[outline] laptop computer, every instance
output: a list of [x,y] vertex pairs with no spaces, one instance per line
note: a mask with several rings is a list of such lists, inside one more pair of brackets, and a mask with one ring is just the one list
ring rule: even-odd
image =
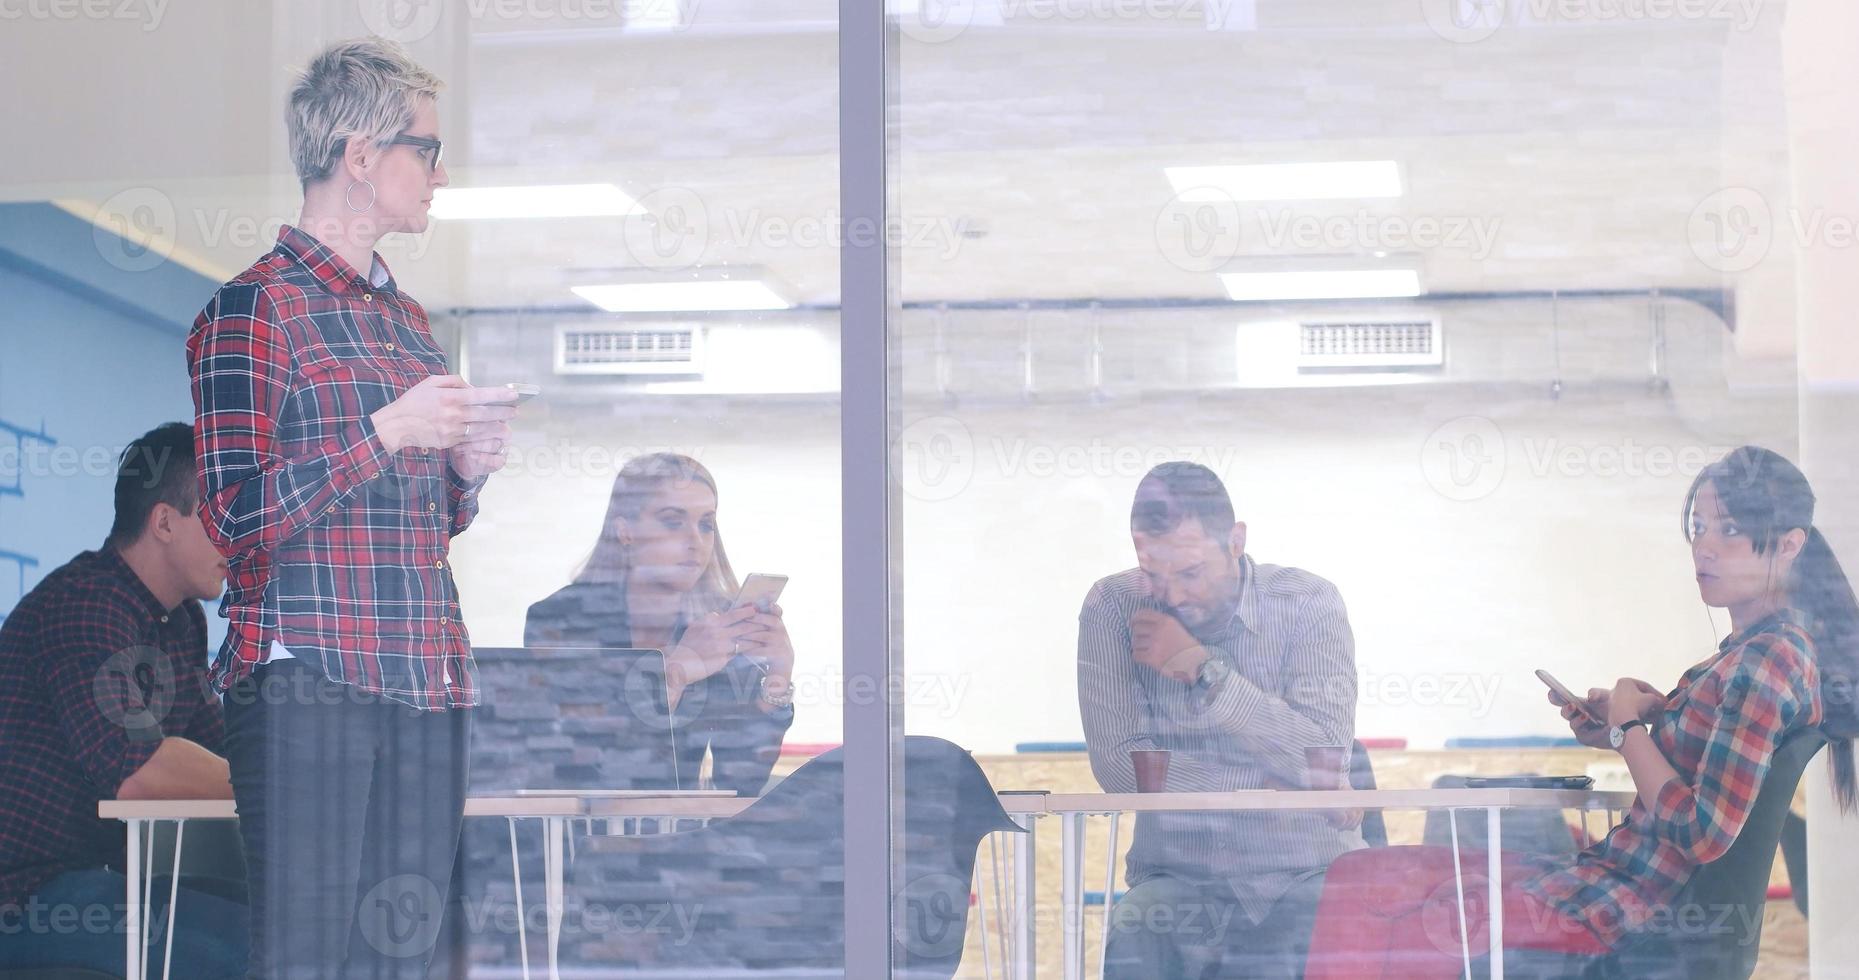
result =
[[485,648],[474,649],[482,704],[473,715],[471,792],[476,796],[525,790],[588,789],[635,791],[700,789],[698,772],[681,772],[674,717],[667,707],[664,658],[659,650],[630,648]]

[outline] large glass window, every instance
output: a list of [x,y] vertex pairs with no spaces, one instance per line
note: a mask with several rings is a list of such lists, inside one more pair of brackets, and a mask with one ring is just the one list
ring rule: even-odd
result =
[[[21,5],[4,13],[5,75],[14,90],[60,94],[11,104],[5,181],[6,353],[0,355],[0,418],[8,445],[0,536],[6,609],[67,558],[107,532],[115,454],[128,439],[166,419],[193,420],[183,348],[190,323],[218,286],[264,254],[303,205],[285,136],[285,99],[299,68],[334,41],[373,34],[395,41],[445,84],[435,103],[446,183],[433,196],[429,229],[385,238],[378,247],[400,290],[423,305],[446,368],[479,389],[519,383],[540,389],[513,424],[507,464],[481,491],[476,519],[445,555],[474,650],[480,697],[469,742],[469,803],[446,909],[427,908],[447,883],[361,888],[402,916],[360,938],[408,953],[444,918],[433,975],[767,974],[843,970],[843,864],[836,755],[748,816],[735,815],[841,739],[836,11],[831,6],[688,2],[410,4],[366,2],[97,11]],[[204,849],[239,850],[223,823],[194,822],[182,866],[196,869]],[[762,625],[715,621],[744,594]],[[137,84],[105,93],[94,84],[100,64]],[[57,448],[75,449],[73,467],[54,465]],[[209,603],[215,651],[224,626]]]
[[[891,335],[902,354],[900,446],[908,728],[970,746],[998,788],[1087,794],[1133,791],[1131,749],[1172,748],[1171,791],[1283,788],[1303,759],[1271,760],[1275,745],[1322,739],[1367,744],[1356,760],[1382,788],[1426,788],[1449,776],[1590,773],[1606,788],[1634,788],[1618,757],[1575,746],[1532,671],[1543,667],[1582,691],[1629,674],[1667,690],[1732,631],[1728,613],[1702,604],[1679,514],[1694,477],[1737,445],[1760,444],[1803,464],[1832,523],[1851,508],[1851,470],[1822,419],[1852,412],[1800,378],[1829,328],[1814,313],[1804,256],[1842,253],[1812,229],[1854,198],[1803,189],[1800,133],[1826,123],[1831,93],[1799,83],[1828,52],[1777,7],[1494,3],[995,3],[915,5],[902,15],[898,110],[902,301]],[[1148,813],[1085,823],[1077,885],[1057,820],[1041,820],[1035,922],[1040,966],[1074,968],[1064,949],[1082,922],[1082,968],[1097,975],[1109,905],[1147,881],[1127,920],[1112,919],[1112,976],[1158,971],[1155,938],[1191,945],[1186,910],[1232,911],[1231,948],[1273,946],[1260,899],[1316,900],[1288,883],[1362,841],[1322,824]],[[1218,476],[1243,527],[1241,638],[1194,630],[1260,690],[1230,712],[1180,713],[1156,665],[1132,665],[1131,609],[1156,608],[1193,627],[1220,559],[1139,534],[1145,473],[1179,460]],[[1806,923],[1775,901],[1763,962],[1800,962]],[[1026,935],[1010,908],[967,953],[1002,970]],[[1394,844],[1446,841],[1446,815],[1388,811],[1385,834]],[[1238,891],[1156,903],[1150,890],[1168,880],[1231,879]],[[1353,643],[1307,644],[1299,634],[1332,599]],[[984,866],[979,894],[1011,893],[1022,866]]]
[[[1852,332],[1858,15],[1832,0],[507,0],[214,4],[0,0],[0,132],[0,619],[111,528],[120,451],[156,423],[196,417],[184,352],[190,325],[216,289],[271,249],[304,203],[284,120],[297,69],[336,40],[378,34],[441,78],[435,146],[394,145],[446,168],[427,229],[378,244],[398,288],[421,304],[445,368],[475,387],[534,386],[470,527],[439,556],[469,633],[482,695],[468,743],[469,802],[451,881],[366,891],[401,932],[359,936],[379,950],[431,946],[450,975],[882,976],[996,976],[1168,975],[1177,956],[1232,956],[1212,976],[1299,963],[1328,865],[1364,847],[1487,841],[1484,810],[1210,808],[1129,812],[1139,784],[1216,796],[1334,784],[1414,791],[1515,774],[1591,777],[1597,791],[1636,791],[1620,755],[1574,743],[1534,670],[1584,691],[1634,676],[1668,692],[1738,625],[1702,596],[1685,503],[1698,474],[1739,446],[1762,445],[1801,466],[1818,500],[1812,521],[1841,559],[1859,546]],[[1801,782],[1760,937],[1760,977],[1827,973],[1853,958],[1840,885],[1858,875],[1820,759]],[[1619,814],[1506,809],[1507,844],[1570,855]],[[225,804],[187,811],[181,870],[238,877],[237,838]],[[145,830],[169,811],[126,805],[99,826]],[[209,600],[204,657],[217,656],[229,629]],[[170,871],[171,847],[138,845],[139,870]],[[1811,950],[1803,881],[1817,881]]]

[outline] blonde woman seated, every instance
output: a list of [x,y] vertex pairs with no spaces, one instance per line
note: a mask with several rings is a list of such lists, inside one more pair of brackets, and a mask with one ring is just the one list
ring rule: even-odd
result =
[[739,588],[719,534],[717,482],[703,465],[686,456],[664,453],[630,459],[615,479],[599,540],[576,581],[529,608],[524,634],[526,647],[646,648],[664,651],[665,703],[674,744],[673,764],[668,771],[629,773],[629,788],[693,788],[707,751],[710,755],[713,787],[757,796],[766,782],[794,716],[791,677],[795,656],[779,607],[731,606]]

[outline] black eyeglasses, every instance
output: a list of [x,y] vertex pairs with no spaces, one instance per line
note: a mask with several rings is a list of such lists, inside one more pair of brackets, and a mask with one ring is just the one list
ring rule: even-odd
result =
[[390,145],[409,145],[423,151],[430,151],[430,158],[422,151],[421,157],[427,161],[430,172],[435,172],[441,162],[443,150],[442,141],[433,138],[401,134],[388,141]]

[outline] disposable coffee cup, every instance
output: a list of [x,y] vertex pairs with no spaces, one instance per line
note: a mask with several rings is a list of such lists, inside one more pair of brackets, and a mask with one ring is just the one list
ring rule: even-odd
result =
[[1345,788],[1350,748],[1346,746],[1310,746],[1305,749],[1307,769],[1306,788],[1314,790],[1332,790]]
[[1169,750],[1131,750],[1129,754],[1132,762],[1138,793],[1158,793],[1164,791],[1169,767],[1170,754]]

